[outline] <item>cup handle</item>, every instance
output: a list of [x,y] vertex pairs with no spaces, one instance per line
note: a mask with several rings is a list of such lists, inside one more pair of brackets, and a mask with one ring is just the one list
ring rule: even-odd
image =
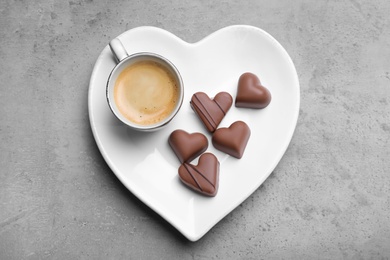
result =
[[109,44],[111,51],[114,55],[115,58],[117,62],[118,63],[124,59],[129,56],[121,41],[117,38],[111,40]]

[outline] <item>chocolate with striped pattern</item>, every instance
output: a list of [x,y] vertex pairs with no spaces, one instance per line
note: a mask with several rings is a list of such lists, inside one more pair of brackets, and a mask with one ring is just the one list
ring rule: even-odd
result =
[[216,195],[218,191],[219,177],[219,163],[217,157],[211,153],[203,153],[199,158],[198,165],[193,165],[189,163],[185,162],[180,166],[178,171],[180,180],[187,186],[192,189],[204,195],[212,197]]
[[203,123],[208,131],[212,133],[216,130],[218,126],[232,105],[233,101],[232,97],[229,93],[225,92],[221,92],[216,95],[213,99],[210,99],[208,95],[203,92],[196,92],[192,97],[190,102],[191,106],[200,119]]

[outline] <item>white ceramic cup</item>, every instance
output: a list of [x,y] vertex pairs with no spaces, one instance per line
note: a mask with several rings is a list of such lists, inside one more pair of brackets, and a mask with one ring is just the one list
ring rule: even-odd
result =
[[[136,53],[129,55],[121,42],[118,38],[114,38],[109,44],[111,50],[117,62],[117,64],[112,71],[107,81],[106,94],[109,107],[115,116],[126,125],[133,129],[141,131],[154,131],[159,129],[168,124],[173,119],[180,109],[183,101],[184,93],[184,85],[180,74],[178,70],[174,65],[174,64],[164,57],[154,53],[146,52]],[[140,61],[151,61],[156,62],[171,72],[178,85],[179,89],[178,101],[177,101],[175,106],[171,113],[165,118],[157,123],[148,125],[140,125],[126,118],[119,110],[115,102],[114,95],[114,88],[116,80],[122,71],[129,66]]]

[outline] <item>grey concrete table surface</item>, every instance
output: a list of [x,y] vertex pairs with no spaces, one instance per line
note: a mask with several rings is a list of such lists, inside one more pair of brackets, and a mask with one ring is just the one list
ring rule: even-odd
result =
[[[390,1],[346,1],[184,1],[99,1],[95,0],[43,1],[10,0],[0,2],[0,259],[390,259],[390,249]],[[92,136],[87,109],[88,84],[95,61],[109,40],[129,29],[143,25],[156,26],[167,30],[189,42],[195,42],[221,28],[234,24],[249,24],[263,29],[275,37],[289,53],[297,68],[301,87],[301,108],[296,130],[288,150],[272,174],[257,191],[219,223],[200,240],[194,243],[187,240],[164,220],[132,195],[118,180],[103,159]]]

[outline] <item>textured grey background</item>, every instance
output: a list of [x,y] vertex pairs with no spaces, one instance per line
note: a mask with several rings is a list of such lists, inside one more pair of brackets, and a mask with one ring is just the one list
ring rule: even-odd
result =
[[[0,7],[0,259],[11,259],[222,259],[390,259],[390,1],[346,1],[201,1],[197,0],[141,1],[84,1],[2,0]],[[189,242],[165,221],[126,190],[107,166],[97,148],[90,129],[87,107],[88,85],[93,66],[100,52],[112,38],[131,28],[146,25],[161,27],[190,42],[195,42],[221,28],[233,24],[248,24],[262,28],[275,37],[288,51],[296,66],[301,84],[301,109],[296,131],[287,152],[268,180],[249,198],[196,243]]]

